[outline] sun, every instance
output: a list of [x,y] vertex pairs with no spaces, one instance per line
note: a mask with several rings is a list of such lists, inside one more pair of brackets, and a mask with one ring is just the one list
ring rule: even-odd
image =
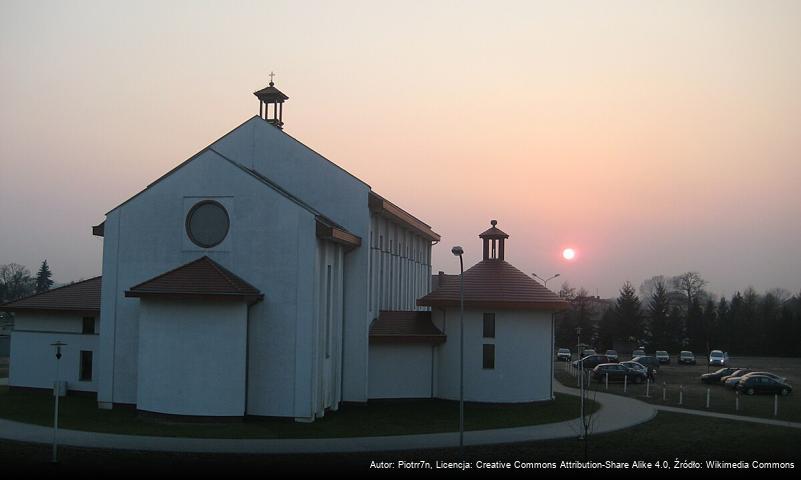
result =
[[575,257],[576,253],[574,249],[570,248],[567,248],[563,250],[562,255],[565,260],[573,260]]

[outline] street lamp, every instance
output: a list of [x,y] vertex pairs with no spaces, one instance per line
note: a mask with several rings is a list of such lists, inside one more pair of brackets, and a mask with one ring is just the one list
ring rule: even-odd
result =
[[543,282],[543,284],[547,289],[547,282],[555,278],[560,276],[560,274],[559,273],[555,274],[547,279],[544,279],[540,277],[535,273],[532,273],[532,277],[533,276]]
[[459,440],[460,456],[464,458],[464,379],[464,306],[463,255],[464,251],[462,247],[458,246],[454,246],[451,251],[454,255],[459,257],[460,263],[460,388],[459,411]]
[[56,372],[54,386],[55,401],[54,414],[53,446],[52,453],[52,463],[57,463],[57,444],[58,422],[59,402],[59,398],[61,394],[61,387],[59,377],[59,372],[60,360],[62,356],[61,351],[61,347],[68,344],[58,341],[50,345],[55,347],[56,367]]

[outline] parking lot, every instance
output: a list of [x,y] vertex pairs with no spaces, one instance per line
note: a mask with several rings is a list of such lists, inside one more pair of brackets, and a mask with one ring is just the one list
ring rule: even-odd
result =
[[[786,378],[788,383],[796,389],[786,397],[767,395],[739,395],[732,389],[717,384],[709,385],[701,383],[700,376],[708,371],[713,372],[721,367],[707,367],[704,357],[700,355],[696,357],[698,364],[694,366],[678,365],[676,356],[672,355],[670,364],[660,366],[653,383],[637,385],[627,384],[624,391],[624,384],[612,383],[607,387],[603,381],[590,380],[590,390],[597,390],[635,397],[650,403],[703,410],[707,410],[707,390],[709,394],[709,410],[725,413],[785,420],[797,422],[801,421],[801,391],[796,390],[801,386],[801,358],[759,357],[748,357],[730,356],[729,366],[771,372]],[[557,362],[556,377],[566,385],[576,386],[579,381],[565,362]],[[630,356],[621,356],[621,361],[629,360]]]

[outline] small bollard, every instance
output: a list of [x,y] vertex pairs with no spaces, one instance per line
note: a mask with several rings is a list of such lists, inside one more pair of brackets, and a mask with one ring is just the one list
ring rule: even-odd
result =
[[679,399],[679,405],[682,405],[683,403],[683,385],[680,386]]
[[706,395],[706,407],[707,409],[710,408],[710,388],[707,388]]
[[774,411],[773,415],[775,418],[778,414],[778,395],[774,394]]
[[650,378],[647,379],[646,388],[646,392],[645,397],[650,397]]
[[627,391],[627,375],[624,375],[624,387],[623,392],[626,393]]
[[608,390],[609,376],[608,371],[605,375],[605,390]]
[[739,403],[740,395],[739,390],[737,393],[736,391],[735,406],[735,411],[739,411]]
[[666,382],[663,382],[663,391],[662,400],[663,402],[666,401]]

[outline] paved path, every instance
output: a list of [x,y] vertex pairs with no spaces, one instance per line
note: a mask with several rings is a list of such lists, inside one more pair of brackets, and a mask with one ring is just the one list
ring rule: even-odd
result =
[[[159,451],[234,453],[307,453],[385,451],[453,447],[458,445],[458,433],[446,433],[391,436],[317,439],[212,439],[164,437],[112,434],[61,429],[59,433],[59,444],[85,447]],[[651,405],[630,398],[598,392],[596,399],[602,406],[593,416],[592,433],[600,433],[623,429],[652,419],[656,414],[656,409]],[[577,437],[580,430],[579,418],[573,420],[534,426],[465,432],[464,439],[466,445],[479,445]],[[0,438],[25,442],[52,443],[52,428],[0,419]],[[576,395],[577,390],[563,386],[555,381],[554,386],[556,392]]]
[[677,407],[654,405],[657,410],[678,413],[726,419],[755,423],[801,429],[801,423],[763,418],[721,413],[709,411]]

